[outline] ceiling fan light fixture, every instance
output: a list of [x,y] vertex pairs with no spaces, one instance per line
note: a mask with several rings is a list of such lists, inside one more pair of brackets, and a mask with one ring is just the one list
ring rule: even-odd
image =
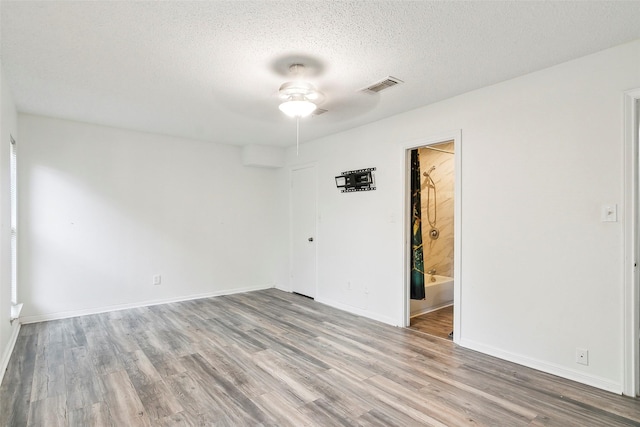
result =
[[[316,110],[317,106],[316,102],[321,102],[322,95],[313,84],[299,79],[284,83],[280,87],[278,93],[283,102],[280,104],[279,109],[287,115],[291,117],[295,117],[299,118],[308,116]],[[299,77],[299,73],[303,70],[303,66],[299,64],[292,65],[293,70]]]
[[299,144],[299,126],[300,118],[306,117],[312,114],[317,108],[316,102],[321,103],[323,99],[321,93],[317,91],[314,85],[301,79],[305,68],[302,64],[292,64],[289,69],[295,78],[294,81],[287,82],[281,85],[278,92],[280,98],[283,102],[279,104],[279,109],[285,114],[296,119],[296,155],[298,154]]
[[279,108],[282,112],[291,117],[304,117],[308,116],[316,110],[317,106],[315,104],[304,97],[291,97],[290,99],[280,104]]

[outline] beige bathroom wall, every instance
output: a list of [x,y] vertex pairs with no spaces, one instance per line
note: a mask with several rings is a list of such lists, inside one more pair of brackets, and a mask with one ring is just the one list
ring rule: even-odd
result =
[[[454,267],[454,212],[455,166],[454,155],[426,148],[419,148],[421,187],[422,223],[424,264],[425,272],[435,268],[437,275],[453,277]],[[432,166],[436,167],[430,174],[435,183],[435,202],[433,188],[429,191],[425,174]],[[433,145],[431,147],[454,153],[454,145],[452,141],[441,144]],[[430,232],[433,224],[439,232],[439,237],[435,239],[430,238]],[[430,217],[432,224],[428,223]]]

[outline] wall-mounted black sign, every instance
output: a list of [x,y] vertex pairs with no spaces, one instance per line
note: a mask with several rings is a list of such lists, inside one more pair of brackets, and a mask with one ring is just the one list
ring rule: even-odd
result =
[[342,172],[340,176],[335,177],[337,188],[341,188],[341,192],[367,191],[376,190],[373,171],[377,169],[374,167],[370,168]]

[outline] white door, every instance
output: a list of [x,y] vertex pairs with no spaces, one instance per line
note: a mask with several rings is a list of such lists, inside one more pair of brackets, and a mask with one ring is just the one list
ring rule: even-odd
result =
[[315,299],[316,293],[316,184],[316,175],[315,166],[292,170],[291,179],[291,198],[292,256],[291,283],[292,291]]

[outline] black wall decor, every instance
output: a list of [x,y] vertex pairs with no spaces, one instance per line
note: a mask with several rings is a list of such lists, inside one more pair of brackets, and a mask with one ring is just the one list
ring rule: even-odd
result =
[[369,191],[376,190],[373,171],[377,169],[374,167],[370,168],[342,172],[341,175],[335,177],[337,188],[341,188],[341,192]]

